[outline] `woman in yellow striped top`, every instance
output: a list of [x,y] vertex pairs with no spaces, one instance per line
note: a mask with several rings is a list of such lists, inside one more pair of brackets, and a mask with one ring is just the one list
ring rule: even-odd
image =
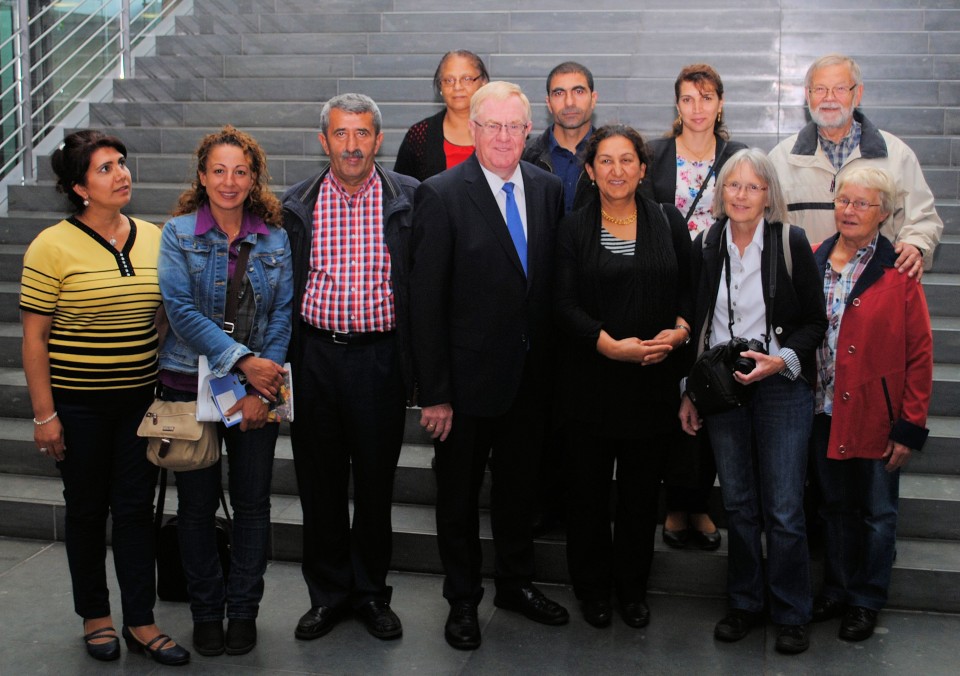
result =
[[131,198],[131,176],[126,164],[126,148],[120,140],[91,129],[69,134],[51,158],[60,191],[67,196],[77,213],[40,233],[25,253],[20,302],[23,330],[23,364],[35,419],[35,442],[40,452],[55,459],[63,480],[66,507],[65,541],[72,580],[75,611],[83,618],[86,649],[95,659],[110,660],[120,657],[119,639],[112,624],[105,570],[107,515],[113,515],[112,543],[123,613],[124,635],[135,650],[145,650],[160,664],[184,664],[190,653],[159,631],[153,619],[155,547],[152,516],[157,468],[146,461],[145,444],[135,432],[152,399],[156,379],[158,338],[155,321],[161,299],[156,272],[161,231],[151,223],[130,218],[120,213]]

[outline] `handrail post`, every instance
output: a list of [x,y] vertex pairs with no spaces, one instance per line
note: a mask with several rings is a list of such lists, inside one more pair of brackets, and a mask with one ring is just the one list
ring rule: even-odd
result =
[[121,7],[120,28],[121,26],[121,47],[122,53],[120,78],[129,78],[133,77],[133,67],[131,43],[131,30],[130,26],[131,6],[130,0],[122,0]]
[[17,6],[18,24],[18,47],[16,51],[17,87],[19,118],[19,126],[21,130],[21,141],[23,178],[24,182],[31,181],[35,178],[33,147],[33,118],[31,73],[32,63],[30,50],[29,17],[28,0],[18,0]]

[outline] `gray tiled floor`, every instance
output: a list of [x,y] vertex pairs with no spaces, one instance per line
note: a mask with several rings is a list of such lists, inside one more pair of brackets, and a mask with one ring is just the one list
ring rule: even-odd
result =
[[[441,633],[447,607],[440,594],[441,580],[436,576],[396,574],[390,578],[394,588],[393,606],[404,621],[405,633],[399,641],[381,642],[368,635],[360,623],[347,619],[325,637],[309,643],[293,640],[293,626],[308,605],[298,565],[276,562],[268,568],[265,597],[259,621],[260,643],[248,656],[205,658],[195,655],[189,667],[176,673],[219,674],[608,674],[635,673],[662,674],[918,674],[931,675],[960,673],[955,647],[960,630],[960,616],[925,613],[883,612],[876,636],[861,644],[849,644],[836,639],[836,622],[812,626],[812,649],[796,657],[781,656],[773,650],[774,629],[757,630],[737,645],[719,644],[712,639],[712,626],[725,609],[722,599],[667,596],[651,596],[652,624],[644,630],[632,630],[617,620],[608,630],[596,630],[581,620],[570,588],[552,586],[547,592],[575,611],[569,626],[545,627],[492,607],[492,584],[480,608],[484,644],[477,652],[461,653],[447,647]],[[126,652],[117,663],[100,664],[87,657],[80,641],[80,621],[72,612],[69,575],[62,543],[0,538],[0,675],[145,673],[164,672],[144,657]],[[189,645],[191,623],[186,605],[159,602],[156,616],[161,628]],[[115,581],[111,581],[112,595],[117,596]]]

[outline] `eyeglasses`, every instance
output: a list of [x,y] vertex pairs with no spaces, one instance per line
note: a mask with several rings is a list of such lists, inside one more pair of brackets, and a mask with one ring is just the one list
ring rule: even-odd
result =
[[462,87],[467,87],[475,82],[482,80],[482,76],[462,76],[459,78],[451,77],[441,78],[440,82],[444,86],[449,87],[453,87],[459,82]]
[[826,97],[827,93],[832,93],[833,97],[837,99],[845,98],[859,85],[856,84],[848,86],[837,86],[830,88],[823,86],[816,86],[808,89],[808,92],[812,95],[818,98]]
[[879,203],[877,204],[870,203],[865,200],[849,200],[851,199],[841,197],[833,200],[835,207],[842,210],[851,205],[857,211],[863,212],[872,207],[882,206]]
[[738,194],[743,188],[751,195],[758,195],[768,189],[767,187],[756,184],[746,184],[738,182],[724,183],[724,189],[731,194]]
[[490,121],[483,123],[473,120],[471,121],[481,130],[491,136],[497,136],[505,128],[510,136],[520,136],[526,133],[529,123],[510,123],[504,124]]

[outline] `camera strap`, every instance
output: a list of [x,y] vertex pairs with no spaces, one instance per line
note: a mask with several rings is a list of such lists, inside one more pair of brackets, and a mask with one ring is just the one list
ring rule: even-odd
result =
[[[778,255],[775,232],[771,231],[770,272],[770,280],[768,294],[771,300],[770,306],[764,302],[765,325],[766,329],[763,335],[767,354],[770,350],[771,332],[771,312],[772,300],[775,295],[777,272],[777,261]],[[724,223],[724,230],[720,234],[720,249],[723,259],[725,283],[727,291],[728,329],[731,340],[735,337],[733,327],[735,322],[732,307],[730,258],[725,238],[726,232],[726,223]],[[711,305],[704,333],[703,350],[708,350],[716,304],[715,302]]]

